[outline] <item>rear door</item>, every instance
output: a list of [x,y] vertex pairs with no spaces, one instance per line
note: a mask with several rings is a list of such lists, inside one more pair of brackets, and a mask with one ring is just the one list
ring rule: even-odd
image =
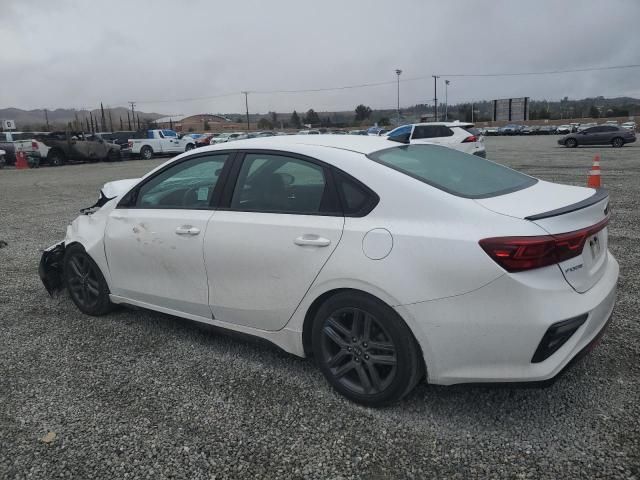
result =
[[344,225],[344,216],[340,210],[329,168],[315,160],[283,153],[252,151],[238,159],[229,183],[221,207],[209,221],[204,246],[205,263],[209,280],[211,308],[215,319],[265,330],[279,330],[286,324],[316,277],[339,243]]

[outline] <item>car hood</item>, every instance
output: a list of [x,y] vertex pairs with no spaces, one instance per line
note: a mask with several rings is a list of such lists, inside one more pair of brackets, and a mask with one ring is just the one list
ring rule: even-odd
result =
[[100,191],[108,198],[112,199],[120,196],[126,193],[136,184],[140,181],[140,178],[135,178],[131,179],[126,179],[109,182],[104,184]]

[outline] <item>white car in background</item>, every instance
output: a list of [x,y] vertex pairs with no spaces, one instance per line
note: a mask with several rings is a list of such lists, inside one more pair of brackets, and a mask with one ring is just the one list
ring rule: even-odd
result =
[[623,128],[634,131],[635,133],[636,129],[636,123],[632,121],[628,121],[630,122],[625,122],[620,125]]
[[553,378],[579,354],[590,350],[601,335],[613,310],[619,266],[608,250],[609,201],[607,191],[545,182],[487,160],[437,145],[402,144],[380,137],[340,135],[300,135],[251,139],[197,149],[173,158],[141,178],[110,182],[103,187],[99,201],[68,226],[65,240],[44,251],[38,271],[49,294],[65,286],[77,307],[88,315],[105,315],[118,303],[137,306],[264,338],[294,355],[313,356],[327,379],[341,394],[360,403],[376,406],[402,399],[423,377],[431,383],[538,381]]
[[225,143],[241,139],[246,139],[248,135],[244,132],[226,132],[218,135],[218,136],[211,139],[210,142],[211,145],[221,143]]
[[456,122],[431,122],[427,123],[408,124],[398,127],[387,134],[387,138],[404,139],[405,143],[416,144],[433,144],[440,145],[485,158],[486,152],[483,136],[480,131],[474,128],[474,124],[470,123]]

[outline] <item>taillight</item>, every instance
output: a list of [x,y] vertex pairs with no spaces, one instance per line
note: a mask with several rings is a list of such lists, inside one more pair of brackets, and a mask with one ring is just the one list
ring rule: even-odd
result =
[[39,147],[37,142],[32,140],[31,145],[32,150],[39,150]]
[[128,141],[128,148],[133,148],[133,141]]
[[559,263],[575,257],[581,254],[587,239],[607,226],[609,217],[588,228],[562,234],[524,237],[497,237],[480,240],[479,244],[490,257],[503,268],[509,272],[516,272],[539,268]]
[[461,142],[464,143],[469,143],[478,141],[478,140],[477,136],[473,135],[467,137]]

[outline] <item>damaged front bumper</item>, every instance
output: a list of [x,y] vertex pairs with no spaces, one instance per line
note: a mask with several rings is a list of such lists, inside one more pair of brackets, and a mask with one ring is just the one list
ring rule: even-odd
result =
[[44,250],[39,265],[38,272],[44,286],[48,293],[53,296],[54,292],[61,290],[64,286],[63,273],[63,262],[65,251],[65,242],[60,242]]

